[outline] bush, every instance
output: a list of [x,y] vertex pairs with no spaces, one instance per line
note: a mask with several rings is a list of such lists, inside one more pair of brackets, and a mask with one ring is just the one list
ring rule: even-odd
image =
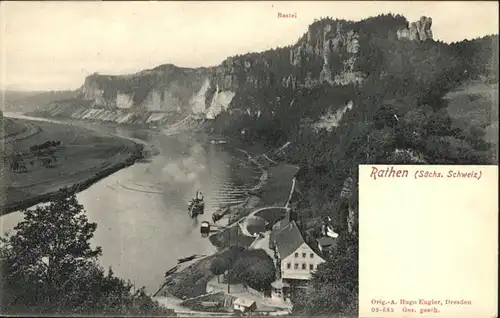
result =
[[276,271],[272,258],[263,250],[246,250],[241,253],[236,261],[232,266],[230,276],[231,274],[231,281],[235,283],[238,282],[243,283],[254,289],[261,291],[269,291],[271,287],[271,283],[276,279]]
[[213,275],[220,275],[224,273],[224,272],[228,270],[230,264],[234,263],[240,255],[245,250],[243,247],[234,245],[216,255],[212,262],[211,261],[210,269]]

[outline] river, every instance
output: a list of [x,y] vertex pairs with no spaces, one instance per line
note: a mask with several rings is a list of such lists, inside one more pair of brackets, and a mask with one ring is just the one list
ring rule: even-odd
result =
[[[145,286],[148,292],[154,292],[162,284],[165,271],[176,265],[177,259],[195,254],[207,254],[213,252],[214,248],[207,239],[202,238],[199,231],[199,222],[211,219],[211,215],[221,204],[236,203],[245,199],[244,193],[256,184],[260,175],[258,168],[248,163],[247,159],[228,145],[216,145],[208,143],[202,143],[191,135],[185,133],[168,136],[161,133],[147,130],[138,130],[113,124],[70,121],[65,124],[83,125],[88,128],[99,131],[137,139],[152,145],[159,150],[160,154],[152,158],[150,162],[137,163],[119,171],[96,183],[89,188],[77,194],[78,200],[85,207],[89,220],[98,224],[92,243],[102,247],[104,253],[99,259],[100,264],[106,268],[111,266],[116,275],[125,279],[129,279],[138,287]],[[197,189],[201,190],[205,197],[206,205],[205,214],[194,220],[187,215],[187,205]],[[12,229],[23,217],[19,211],[1,217],[2,231]],[[49,120],[5,113],[5,117],[14,117],[35,120]]]

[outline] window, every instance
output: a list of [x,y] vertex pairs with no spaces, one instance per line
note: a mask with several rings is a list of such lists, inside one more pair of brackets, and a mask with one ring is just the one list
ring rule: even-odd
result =
[[310,258],[313,258],[314,256],[314,254],[312,253],[310,253]]
[[306,268],[306,263],[303,263],[302,266],[302,270],[305,270]]
[[298,257],[298,253],[295,253],[295,257],[297,258]]
[[294,265],[294,269],[298,269],[298,263],[295,263]]
[[291,263],[287,263],[287,269],[291,269]]
[[306,258],[306,253],[302,253],[302,257],[305,258]]
[[314,270],[314,265],[312,264],[309,265],[309,270],[312,270],[310,271]]

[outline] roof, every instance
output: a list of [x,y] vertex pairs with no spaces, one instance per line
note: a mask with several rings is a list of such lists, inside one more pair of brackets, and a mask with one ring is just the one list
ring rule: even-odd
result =
[[285,226],[282,230],[275,234],[274,240],[280,256],[282,259],[288,256],[299,248],[303,244],[305,243],[301,233],[296,224],[294,220]]
[[238,298],[232,303],[239,306],[249,307],[256,303],[254,302],[256,301],[250,300],[252,299],[242,298]]
[[287,224],[288,226],[288,222],[286,218],[286,217],[281,219],[273,225],[272,230],[270,234],[270,240],[273,241],[274,241],[276,234],[280,232]]
[[318,239],[318,243],[321,245],[332,245],[334,243],[334,239],[330,237],[326,236],[325,236]]
[[318,244],[322,246],[322,247],[326,247],[335,246],[336,242],[337,241],[333,238],[326,236],[324,237],[323,237],[318,240]]

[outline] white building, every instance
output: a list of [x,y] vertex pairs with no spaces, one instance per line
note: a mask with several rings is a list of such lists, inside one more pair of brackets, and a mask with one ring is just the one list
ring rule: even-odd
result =
[[243,313],[254,311],[256,308],[256,302],[250,299],[242,298],[241,297],[236,299],[233,303],[233,307],[234,311],[237,311]]
[[312,273],[317,270],[318,265],[325,262],[318,252],[306,243],[295,221],[290,219],[290,213],[286,218],[277,223],[273,229],[272,242],[276,255],[276,266],[279,270],[278,276],[279,278],[273,285],[273,295],[279,297],[288,298],[294,293],[297,288],[305,288],[312,277]]

